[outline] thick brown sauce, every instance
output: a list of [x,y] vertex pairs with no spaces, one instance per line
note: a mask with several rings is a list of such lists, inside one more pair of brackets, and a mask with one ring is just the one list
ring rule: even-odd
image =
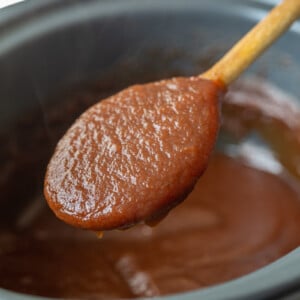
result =
[[157,226],[152,228],[142,224],[125,232],[108,232],[102,240],[97,240],[93,234],[68,227],[61,223],[46,209],[22,236],[11,233],[2,234],[0,241],[0,283],[2,287],[22,292],[55,297],[80,297],[95,296],[95,299],[108,299],[112,298],[162,295],[196,289],[229,280],[250,272],[269,263],[300,245],[300,195],[278,177],[247,167],[235,160],[221,155],[216,155],[211,161],[208,169],[186,201],[174,210]]
[[[214,154],[207,170],[186,201],[171,212],[163,221],[153,228],[143,225],[139,225],[125,232],[107,232],[101,240],[96,239],[93,233],[72,228],[59,221],[46,206],[39,206],[43,201],[42,196],[36,191],[38,195],[32,206],[16,220],[8,214],[7,219],[14,220],[15,225],[5,229],[6,222],[1,217],[0,238],[0,287],[26,293],[53,297],[95,299],[132,298],[140,296],[162,295],[196,289],[229,280],[248,273],[273,261],[300,245],[300,193],[278,175],[273,175],[245,165],[237,159],[228,157],[222,154]],[[19,126],[8,138],[12,138],[12,144],[5,143],[7,147],[1,156],[11,158],[1,169],[0,195],[8,195],[0,201],[8,199],[15,205],[24,198],[13,192],[27,179],[22,175],[33,172],[42,178],[42,172],[37,170],[41,163],[47,161],[49,144],[45,143],[43,133],[34,116],[27,126]],[[273,103],[281,95],[276,93],[270,96],[268,85],[242,83],[233,91],[229,93],[230,99],[226,99],[224,117],[225,127],[232,131],[232,124],[239,125],[237,135],[244,136],[256,124],[255,130],[260,130],[267,124],[275,125],[287,134],[289,143],[297,140],[297,126],[284,122],[291,119],[291,114],[298,115],[298,109],[282,109],[283,116],[279,117],[275,112],[267,116],[259,105],[251,105],[253,97],[260,103],[265,100]],[[56,128],[58,137],[65,127],[65,116],[69,115],[84,101],[88,107],[92,95],[88,94],[51,113],[52,128]],[[26,141],[19,144],[15,142],[27,134],[25,130],[30,130],[35,147],[39,151],[33,152]],[[241,117],[241,110],[251,112]],[[294,160],[296,156],[288,156]],[[76,107],[71,106],[76,102]]]
[[133,86],[93,106],[78,119],[59,142],[47,169],[44,192],[49,205],[59,218],[72,225],[93,230],[103,230],[127,227],[144,220],[154,219],[164,214],[186,197],[207,165],[208,158],[214,146],[219,126],[219,96],[222,90],[212,82],[195,77],[196,78],[175,78],[151,84]]

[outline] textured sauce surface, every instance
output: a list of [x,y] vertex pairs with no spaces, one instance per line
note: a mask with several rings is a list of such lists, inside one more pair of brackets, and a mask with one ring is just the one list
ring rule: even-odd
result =
[[158,218],[184,199],[206,167],[209,155],[214,145],[219,125],[219,97],[221,90],[213,82],[196,78],[176,78],[151,84],[133,86],[95,105],[85,112],[73,125],[59,143],[48,167],[45,182],[45,196],[50,206],[57,216],[66,222],[84,228],[99,230],[127,227],[140,221]]

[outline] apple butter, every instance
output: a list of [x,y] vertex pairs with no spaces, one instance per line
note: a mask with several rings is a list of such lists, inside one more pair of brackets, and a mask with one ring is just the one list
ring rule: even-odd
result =
[[208,159],[214,145],[219,127],[219,96],[222,90],[218,85],[210,81],[196,77],[192,78],[175,78],[154,83],[132,86],[117,94],[96,104],[81,115],[59,142],[47,168],[44,192],[49,205],[57,217],[74,226],[96,230],[104,230],[128,227],[143,220],[150,221],[163,215],[186,197],[206,167]]
[[[300,192],[294,176],[298,174],[291,166],[298,156],[300,145],[298,138],[299,107],[286,95],[260,80],[243,80],[233,86],[223,104],[223,123],[221,131],[232,136],[229,144],[225,144],[221,154],[217,150],[211,158],[208,168],[186,200],[174,210],[154,228],[141,224],[125,231],[108,231],[101,240],[92,232],[75,228],[60,221],[44,203],[41,189],[44,169],[52,151],[51,145],[47,144],[46,133],[37,121],[39,116],[34,113],[8,133],[0,135],[4,147],[0,148],[2,161],[0,172],[1,212],[6,211],[0,221],[0,287],[23,293],[52,297],[84,299],[114,299],[158,296],[193,290],[224,282],[249,273],[274,261],[300,245]],[[48,121],[53,135],[58,139],[81,111],[108,93],[102,87],[95,91],[72,94],[69,101],[60,103],[53,109],[48,109]],[[247,152],[243,152],[245,141],[254,132],[273,148],[272,166],[264,166],[267,160],[259,161],[260,148],[256,146]],[[279,110],[266,110],[268,103],[272,108],[275,102]],[[274,125],[277,129],[275,137],[268,128]],[[285,142],[280,148],[276,141],[283,137]],[[33,201],[24,203],[25,196]],[[24,186],[21,193],[16,187]],[[294,148],[292,152],[288,151],[291,144]],[[28,143],[29,131],[32,143]],[[7,210],[9,202],[13,209]],[[39,179],[34,187],[35,178]],[[284,161],[285,152],[288,157]]]

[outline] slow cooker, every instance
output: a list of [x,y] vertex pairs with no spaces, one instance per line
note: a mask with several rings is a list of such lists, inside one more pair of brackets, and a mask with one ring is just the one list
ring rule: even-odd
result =
[[[143,68],[151,66],[153,73],[160,74],[154,79],[166,77],[170,74],[179,75],[199,74],[220,57],[237,40],[265,15],[276,2],[271,0],[249,0],[245,1],[231,0],[218,1],[204,0],[87,0],[46,0],[42,1],[28,0],[0,9],[0,123],[3,128],[8,127],[29,111],[35,109],[40,110],[41,118],[38,122],[47,129],[49,153],[44,154],[42,163],[30,167],[30,161],[23,171],[24,183],[13,188],[19,192],[18,202],[14,200],[3,201],[1,216],[7,226],[13,221],[6,217],[7,211],[17,214],[42,188],[38,184],[33,185],[26,179],[43,173],[47,160],[58,138],[52,136],[52,124],[47,124],[47,107],[59,92],[85,82],[99,80],[105,81],[105,76],[113,76],[124,83],[124,87],[134,83],[115,72],[116,67],[125,67],[136,74]],[[285,256],[263,268],[234,280],[210,287],[155,299],[181,300],[198,299],[214,300],[239,299],[298,299],[300,287],[300,247]],[[246,73],[263,75],[266,79],[300,99],[300,22],[296,22],[286,34],[277,42],[249,69]],[[0,288],[0,299],[7,300],[16,299],[50,299],[22,294]],[[29,129],[25,139],[30,145],[32,136]]]

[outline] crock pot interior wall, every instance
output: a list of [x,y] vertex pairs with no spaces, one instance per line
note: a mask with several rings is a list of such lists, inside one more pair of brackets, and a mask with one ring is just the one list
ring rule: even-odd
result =
[[[236,5],[230,8],[225,4],[218,7],[214,0],[210,6],[207,1],[187,1],[184,6],[177,1],[125,1],[118,7],[118,1],[112,1],[115,5],[102,1],[88,1],[86,5],[82,5],[82,1],[75,1],[75,5],[67,4],[58,11],[51,11],[41,17],[37,14],[30,20],[4,33],[0,50],[0,72],[1,84],[0,97],[10,101],[2,101],[0,109],[4,113],[1,122],[5,120],[31,106],[42,105],[50,95],[65,87],[87,79],[98,78],[110,68],[127,60],[135,60],[138,68],[139,61],[150,59],[145,54],[151,50],[160,49],[160,52],[181,51],[187,55],[184,60],[174,62],[177,66],[180,74],[188,75],[199,73],[209,66],[194,65],[191,57],[207,57],[209,52],[215,54],[213,61],[227,49],[261,17],[259,10],[249,9],[245,14],[245,6]],[[295,95],[300,93],[299,86],[296,82],[299,77],[299,65],[296,61],[300,48],[299,44],[289,42],[298,38],[297,33],[289,33],[261,59],[253,68],[266,74],[273,81],[280,86],[288,87]]]
[[[22,21],[22,13],[18,12],[18,21],[7,26],[0,24],[5,30],[0,30],[0,113],[0,125],[6,127],[15,122],[24,113],[38,107],[44,117],[39,126],[48,126],[46,104],[60,91],[89,80],[102,80],[105,75],[120,66],[130,63],[132,73],[150,66],[161,69],[161,73],[148,80],[153,80],[165,77],[171,69],[175,75],[187,75],[198,74],[209,66],[262,16],[262,11],[252,7],[251,1],[242,4],[237,1],[226,1],[221,5],[216,1],[143,0],[101,1],[65,1],[56,6],[57,1],[45,1],[43,11],[41,15],[41,3],[35,6],[32,0],[30,10],[31,17]],[[299,23],[252,67],[249,72],[257,73],[300,98],[300,60]],[[0,15],[8,12],[13,15],[19,9],[18,5],[2,11]],[[159,60],[161,56],[168,58],[167,70],[162,68]],[[132,84],[131,77],[130,71],[126,83]],[[115,80],[119,80],[118,73],[114,72]],[[49,145],[54,145],[56,141],[49,141]],[[8,295],[3,293],[3,300]],[[30,169],[26,175],[30,177]],[[30,135],[27,140],[30,144]],[[1,209],[1,214],[6,213]],[[29,4],[23,3],[23,7]],[[51,127],[46,129],[51,131]]]

